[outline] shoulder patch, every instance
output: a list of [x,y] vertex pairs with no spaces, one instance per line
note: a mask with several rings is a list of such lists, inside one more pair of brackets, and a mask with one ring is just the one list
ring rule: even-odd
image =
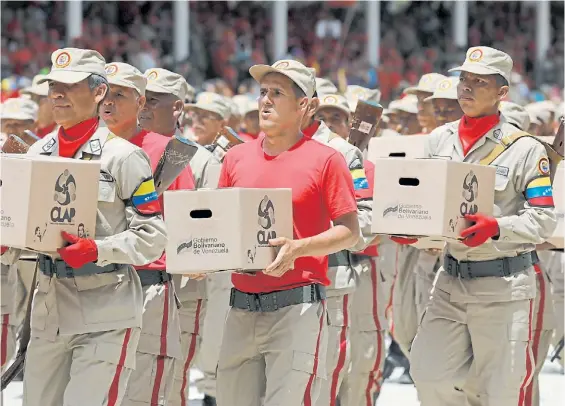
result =
[[530,206],[541,207],[554,207],[554,203],[553,198],[551,181],[549,176],[540,176],[535,178],[534,178],[527,184],[526,189],[524,193],[527,201]]
[[509,168],[507,167],[497,165],[496,168],[496,174],[499,175],[506,177],[508,177],[509,173]]
[[358,169],[351,169],[350,172],[353,180],[354,188],[355,190],[368,189],[369,187],[364,168],[360,168]]
[[139,214],[146,215],[152,215],[161,213],[161,209],[154,183],[153,178],[149,178],[140,183],[140,184],[135,190],[132,196],[131,201],[134,208]]
[[113,176],[106,172],[101,171],[100,174],[99,181],[107,182],[110,183],[115,181],[113,177]]
[[548,158],[544,157],[542,157],[538,162],[537,166],[538,170],[541,175],[549,175],[550,171],[550,166]]
[[355,158],[349,165],[349,166],[350,171],[357,169],[363,169],[363,165],[362,161],[359,158]]
[[44,152],[49,152],[55,144],[56,142],[55,138],[51,138],[42,148]]
[[498,129],[495,129],[493,133],[494,138],[495,138],[500,141],[503,137],[503,133],[502,130]]

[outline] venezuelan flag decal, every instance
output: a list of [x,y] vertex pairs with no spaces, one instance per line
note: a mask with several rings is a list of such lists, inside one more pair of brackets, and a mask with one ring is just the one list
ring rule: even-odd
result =
[[370,188],[369,187],[368,182],[366,177],[364,169],[360,168],[362,169],[354,169],[350,170],[350,172],[352,176],[355,190],[366,189]]
[[553,207],[554,205],[551,182],[549,176],[541,176],[543,177],[538,177],[529,182],[526,188],[525,195],[526,199],[530,206],[545,207]]
[[131,200],[134,208],[141,214],[148,215],[152,215],[161,212],[160,204],[158,200],[158,196],[155,187],[153,178],[149,178],[141,183],[135,190]]

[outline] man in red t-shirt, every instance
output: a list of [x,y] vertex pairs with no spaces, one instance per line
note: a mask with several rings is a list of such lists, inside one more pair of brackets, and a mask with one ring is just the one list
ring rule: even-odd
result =
[[[175,292],[170,276],[167,271],[164,251],[160,259],[150,264],[136,268],[141,281],[144,295],[144,306],[141,336],[136,354],[136,368],[132,374],[122,405],[127,406],[136,405],[140,403],[155,404],[166,402],[173,386],[168,383],[173,380],[175,363],[181,363],[183,358],[180,337],[179,313],[175,299]],[[170,139],[162,135],[142,129],[137,125],[137,116],[145,102],[145,90],[147,81],[141,72],[131,65],[116,62],[107,64],[105,69],[110,87],[108,94],[101,107],[100,114],[112,133],[131,142],[142,149],[149,156],[153,172]],[[191,169],[188,165],[167,190],[194,189],[194,181]],[[147,371],[154,371],[151,375],[147,375]],[[160,196],[161,205],[164,197]]]
[[351,175],[343,158],[336,150],[303,136],[300,129],[315,90],[314,72],[297,61],[282,60],[272,66],[256,65],[249,72],[260,84],[259,113],[262,135],[256,140],[233,147],[225,156],[219,187],[274,188],[292,188],[293,198],[294,239],[280,238],[270,240],[270,244],[279,248],[277,259],[263,271],[252,274],[234,273],[232,279],[234,286],[230,301],[231,308],[227,318],[218,367],[218,404],[231,404],[236,398],[238,404],[259,404],[262,398],[264,405],[312,405],[316,400],[320,385],[319,379],[325,379],[326,325],[325,288],[330,282],[327,275],[328,262],[327,255],[349,248],[357,243],[360,233],[357,221],[357,208]]

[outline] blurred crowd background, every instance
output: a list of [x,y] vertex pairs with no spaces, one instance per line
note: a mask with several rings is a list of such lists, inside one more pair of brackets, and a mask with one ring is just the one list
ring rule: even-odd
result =
[[[272,15],[267,2],[190,1],[190,58],[176,63],[173,56],[173,8],[170,1],[83,1],[83,28],[81,37],[66,41],[66,6],[62,1],[2,1],[1,6],[1,62],[2,98],[17,96],[18,89],[28,85],[35,73],[50,70],[50,52],[65,46],[97,49],[109,61],[123,61],[134,65],[142,71],[154,67],[162,67],[181,73],[194,88],[217,91],[227,96],[255,91],[247,69],[255,63],[273,63],[272,40]],[[448,68],[460,64],[464,59],[466,49],[459,49],[453,42],[452,23],[453,1],[400,1],[382,2],[381,17],[380,66],[371,66],[367,60],[366,14],[362,8],[351,14],[348,2],[290,2],[288,13],[288,55],[316,68],[320,77],[327,77],[339,85],[352,84],[381,89],[383,102],[397,98],[405,88],[416,83],[423,73],[434,72],[445,73]],[[471,1],[469,5],[468,46],[485,45],[501,49],[510,54],[514,61],[513,89],[518,103],[562,97],[564,81],[564,1],[551,2],[551,45],[541,65],[535,66],[536,24],[535,1],[493,2]]]

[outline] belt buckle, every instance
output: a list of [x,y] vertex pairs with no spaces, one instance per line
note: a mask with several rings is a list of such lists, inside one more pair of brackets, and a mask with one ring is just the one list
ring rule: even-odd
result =
[[258,293],[254,293],[252,294],[246,294],[246,298],[248,310],[251,311],[260,311],[261,309],[260,298]]
[[465,262],[458,262],[458,276],[462,279],[473,279],[473,275],[471,271],[471,263],[467,261],[463,261]]
[[459,276],[459,260],[458,262],[455,258],[449,257],[448,256],[447,267],[447,273],[450,275],[455,277]]
[[507,277],[511,275],[510,262],[511,261],[507,258],[503,258],[502,261],[502,275],[505,277]]

